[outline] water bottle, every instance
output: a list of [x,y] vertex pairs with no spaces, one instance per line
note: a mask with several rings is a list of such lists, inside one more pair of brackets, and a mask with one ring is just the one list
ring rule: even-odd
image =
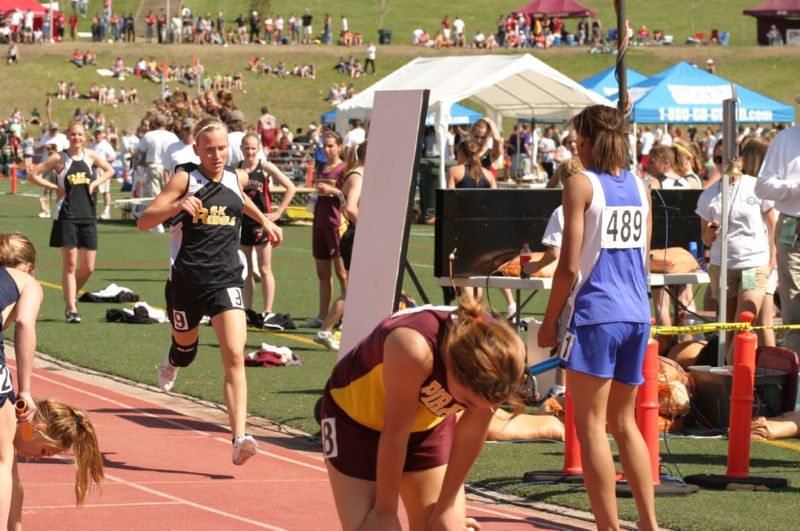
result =
[[306,210],[313,214],[315,211],[315,207],[317,202],[318,196],[315,189],[309,194],[308,199],[306,205]]
[[693,241],[688,243],[688,249],[690,253],[695,259],[698,265],[699,265],[699,260],[700,258],[697,241]]
[[520,264],[520,278],[528,278],[530,275],[525,274],[523,270],[524,266],[531,261],[531,251],[529,247],[529,242],[524,242],[522,248],[520,252],[519,260]]

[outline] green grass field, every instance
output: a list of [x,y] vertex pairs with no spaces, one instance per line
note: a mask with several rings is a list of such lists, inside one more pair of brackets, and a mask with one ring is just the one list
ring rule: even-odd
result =
[[[169,347],[169,325],[132,325],[106,323],[105,311],[122,304],[78,304],[84,321],[79,325],[69,325],[64,321],[60,282],[61,259],[58,250],[47,247],[51,221],[38,219],[37,189],[23,182],[17,196],[8,195],[9,181],[2,180],[0,186],[0,231],[23,231],[34,241],[40,254],[38,276],[46,291],[38,328],[38,350],[77,365],[145,384],[156,385],[156,368]],[[249,332],[247,350],[256,350],[262,342],[291,347],[304,363],[302,367],[246,369],[249,386],[248,412],[312,433],[319,431],[311,411],[333,366],[335,354],[312,343],[312,330],[299,330],[285,333]],[[784,529],[796,508],[797,488],[793,487],[776,492],[701,492],[689,498],[658,499],[659,524],[674,529]],[[121,221],[115,211],[115,219],[99,224],[100,246],[96,270],[86,288],[97,291],[112,282],[131,288],[153,306],[163,306],[163,289],[168,257],[168,236],[138,232],[130,221]],[[488,444],[469,477],[476,485],[518,495],[528,503],[545,503],[588,510],[588,501],[582,489],[569,486],[523,484],[523,472],[558,468],[562,467],[563,445],[554,443],[531,443],[523,444]],[[274,268],[278,286],[275,311],[291,313],[298,322],[314,313],[317,305],[317,285],[310,253],[310,227],[285,226],[286,243],[274,252]],[[662,460],[672,474],[724,473],[727,439],[670,439],[669,449],[662,443]],[[222,374],[216,340],[210,328],[201,330],[200,353],[191,367],[180,372],[174,391],[222,403]],[[800,479],[800,444],[793,440],[772,444],[752,443],[752,473],[780,475],[796,484]],[[433,286],[433,230],[427,226],[412,226],[408,256],[432,302],[441,303],[441,292]],[[635,509],[631,500],[620,500],[622,517],[635,520]],[[545,298],[536,297],[527,312],[541,315]],[[498,292],[491,294],[497,310],[504,311]],[[420,300],[419,295],[406,280],[405,287]]]

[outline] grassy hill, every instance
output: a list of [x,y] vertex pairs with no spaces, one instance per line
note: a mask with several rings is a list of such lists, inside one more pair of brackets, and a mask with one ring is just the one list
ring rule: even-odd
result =
[[[189,45],[173,46],[134,44],[80,43],[80,50],[92,48],[97,53],[98,67],[109,68],[117,55],[121,56],[127,65],[132,65],[141,57],[173,61],[179,64],[189,64],[195,54],[210,72],[232,73],[237,70],[244,71],[246,94],[236,93],[235,99],[250,121],[256,120],[260,107],[267,105],[279,119],[293,127],[304,127],[332,107],[322,100],[333,83],[352,82],[358,91],[416,57],[433,55],[441,52],[401,45],[379,47],[377,62],[378,75],[352,79],[332,69],[340,56],[352,52],[361,56],[363,52],[335,46],[231,46],[227,48]],[[100,76],[91,68],[79,69],[67,61],[74,45],[66,43],[21,47],[21,64],[0,67],[0,91],[9,96],[0,100],[0,116],[8,116],[17,107],[28,114],[35,106],[44,114],[47,92],[55,93],[58,80],[75,81],[79,92],[86,94],[92,83],[112,85],[118,89],[136,87],[142,103],[136,106],[103,107],[103,113],[122,127],[135,127],[152,101],[159,97],[160,85],[131,76],[122,81]],[[800,50],[793,47],[761,47],[678,46],[671,47],[631,49],[628,65],[649,76],[681,60],[702,64],[709,57],[714,57],[720,75],[783,102],[792,102],[797,91],[796,72],[800,71]],[[534,55],[574,79],[579,80],[613,65],[614,57],[608,54],[588,54],[585,49],[563,49],[535,50]],[[288,65],[314,63],[318,70],[317,79],[264,77],[245,71],[251,56],[264,57],[273,64],[282,58]],[[99,110],[100,106],[84,99],[75,101],[53,100],[55,120],[67,122],[77,108]],[[446,51],[441,53],[476,53],[470,50]],[[172,87],[187,87],[173,83]]]
[[[450,4],[420,0],[341,0],[334,3],[312,0],[297,4],[284,0],[236,0],[226,3],[223,9],[230,24],[238,14],[255,10],[288,16],[309,8],[315,17],[315,29],[320,32],[325,11],[332,14],[334,33],[338,32],[340,16],[346,14],[353,30],[362,31],[367,39],[377,38],[380,4],[387,5],[383,26],[394,30],[393,45],[378,47],[378,75],[353,79],[332,70],[340,55],[352,53],[363,58],[364,49],[348,49],[338,46],[206,46],[91,43],[87,40],[39,46],[20,46],[21,64],[0,67],[0,91],[9,96],[0,100],[0,116],[8,116],[16,106],[26,113],[36,107],[44,114],[47,92],[55,92],[58,80],[75,81],[80,92],[85,94],[92,83],[105,83],[118,89],[136,87],[141,95],[141,105],[101,109],[120,126],[134,127],[151,101],[159,97],[159,85],[131,77],[123,81],[99,76],[93,69],[78,69],[66,61],[74,48],[95,50],[100,68],[109,68],[118,54],[130,66],[142,57],[188,65],[195,54],[211,73],[229,73],[246,70],[248,58],[259,56],[274,64],[280,58],[288,65],[314,63],[318,72],[316,80],[266,77],[245,72],[247,94],[236,94],[236,101],[252,122],[260,108],[266,104],[279,119],[293,127],[304,127],[332,107],[322,100],[333,83],[352,82],[359,91],[415,57],[454,53],[476,53],[471,50],[443,51],[414,48],[408,44],[414,27],[436,30],[445,14],[464,18],[469,35],[477,29],[492,31],[499,15],[522,5],[524,0],[462,3],[457,10]],[[686,46],[631,48],[628,65],[649,76],[683,59],[700,64],[710,57],[714,58],[720,75],[781,101],[792,102],[797,91],[794,74],[800,70],[800,47],[755,47],[755,20],[740,13],[755,0],[628,0],[627,5],[632,28],[643,25],[675,35],[675,43],[685,43],[686,36],[699,32],[709,34],[712,27],[731,33],[733,46]],[[592,55],[581,48],[534,50],[534,55],[578,81],[614,64],[614,57],[608,54]],[[78,107],[97,111],[100,107],[85,100],[53,102],[54,119],[66,122]],[[598,17],[606,28],[616,24],[612,1],[584,0],[586,5],[598,11]],[[221,4],[211,0],[189,0],[185,3],[196,13],[217,13]],[[138,13],[140,0],[114,0],[115,11]],[[89,14],[101,11],[101,0],[91,0]],[[89,18],[81,18],[81,29],[88,32]],[[566,27],[574,27],[576,20],[570,20]],[[520,53],[502,50],[495,53]]]

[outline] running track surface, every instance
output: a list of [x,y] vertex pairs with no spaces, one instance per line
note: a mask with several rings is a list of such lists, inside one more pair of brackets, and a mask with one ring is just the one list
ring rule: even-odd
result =
[[[339,529],[325,467],[316,448],[307,442],[272,431],[252,429],[259,441],[260,453],[240,468],[231,464],[231,448],[225,413],[207,405],[72,370],[38,358],[32,381],[33,396],[58,398],[88,410],[97,431],[105,463],[106,480],[101,491],[93,491],[79,510],[74,504],[74,465],[69,457],[20,461],[20,472],[25,490],[23,521],[25,529],[138,530],[170,529],[205,530],[271,529],[314,530]],[[481,523],[483,529],[584,529],[587,523],[501,505],[485,505],[470,499],[467,512]]]

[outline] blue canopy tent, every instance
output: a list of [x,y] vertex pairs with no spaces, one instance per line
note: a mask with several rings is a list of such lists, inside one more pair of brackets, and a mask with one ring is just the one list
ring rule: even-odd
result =
[[[611,67],[587,78],[579,82],[580,85],[610,99],[616,97],[618,90],[618,82],[616,78],[616,67]],[[628,86],[634,85],[644,81],[648,78],[640,73],[631,69],[627,69],[627,82]]]
[[[638,123],[671,123],[698,124],[722,122],[722,101],[731,97],[730,82],[723,78],[709,73],[686,62],[681,62],[629,88],[631,98],[633,105],[632,121]],[[739,123],[772,123],[779,122],[790,123],[795,121],[795,111],[793,106],[779,102],[736,84],[736,92],[739,102],[737,109]]]
[[[449,125],[466,125],[474,123],[482,117],[482,113],[474,110],[458,103],[454,103],[451,107]],[[320,120],[323,125],[335,125],[336,121],[336,108],[321,115]],[[431,113],[427,115],[425,125],[431,126],[435,125],[435,114]]]

